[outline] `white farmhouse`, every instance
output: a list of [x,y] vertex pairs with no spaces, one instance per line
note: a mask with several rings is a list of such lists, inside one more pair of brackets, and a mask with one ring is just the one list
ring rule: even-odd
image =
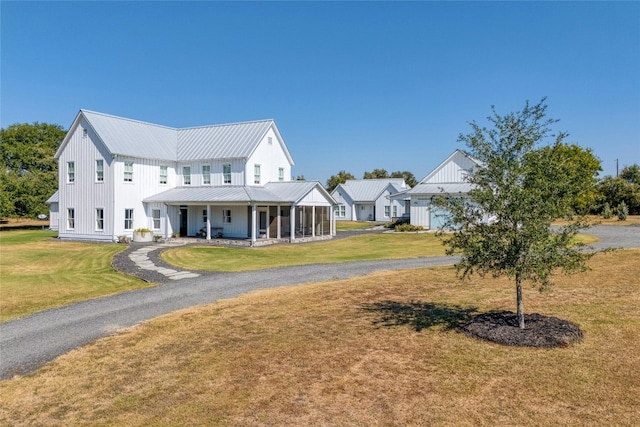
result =
[[58,228],[60,238],[114,241],[120,236],[130,237],[136,229],[145,228],[165,238],[174,235],[249,239],[253,245],[259,239],[281,239],[292,241],[301,238],[328,238],[335,235],[333,208],[335,202],[319,182],[291,181],[291,170],[294,162],[273,120],[267,120],[177,129],[85,110],[80,110],[54,157],[59,161],[59,191],[50,198],[52,228]]
[[445,219],[446,213],[434,207],[432,203],[434,197],[444,194],[463,197],[473,188],[465,179],[465,175],[474,168],[482,164],[463,150],[456,149],[450,156],[427,175],[414,187],[407,191],[391,197],[404,200],[410,203],[410,224],[420,226],[426,229],[438,229]]
[[389,198],[398,193],[409,189],[403,178],[389,178],[385,179],[372,179],[348,180],[344,183],[340,184],[332,191],[331,195],[337,203],[336,220],[371,221],[387,222],[401,216],[405,213],[405,203],[401,200],[395,200]]

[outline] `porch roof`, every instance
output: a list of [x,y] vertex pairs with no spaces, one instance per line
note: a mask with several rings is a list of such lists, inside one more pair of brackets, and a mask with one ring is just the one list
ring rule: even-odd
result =
[[[293,181],[291,182],[284,182],[268,183],[264,186],[216,186],[182,187],[171,189],[143,199],[143,202],[182,203],[249,203],[256,202],[279,203],[297,203],[320,184],[312,181]],[[331,195],[325,194],[328,200],[332,201]]]

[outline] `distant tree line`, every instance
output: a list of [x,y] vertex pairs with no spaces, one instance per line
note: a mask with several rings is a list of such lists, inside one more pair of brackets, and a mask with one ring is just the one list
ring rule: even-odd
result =
[[[54,155],[65,136],[66,132],[60,125],[35,122],[31,124],[14,124],[0,130],[0,217],[36,217],[42,213],[49,213],[46,201],[58,188],[58,165]],[[575,210],[581,213],[603,214],[608,209],[615,213],[621,205],[631,214],[640,216],[640,165],[635,164],[624,167],[618,177],[606,176],[594,183],[592,191],[582,194],[576,203]],[[574,145],[562,145],[554,148],[554,155],[568,159],[577,168],[591,168],[593,162],[597,161],[591,152]],[[410,171],[397,171],[389,173],[384,169],[376,169],[363,173],[363,179],[403,178],[409,186],[414,187],[418,182]],[[352,173],[342,170],[327,180],[325,188],[331,193],[339,184],[356,178]],[[304,180],[304,175],[299,175],[296,180]]]
[[[390,174],[384,169],[375,169],[371,172],[365,171],[362,178],[363,179],[375,179],[398,178],[403,178],[406,184],[411,187],[415,186],[418,182],[413,174],[408,171],[395,171]],[[339,184],[343,184],[348,180],[353,180],[357,178],[350,173],[342,170],[335,175],[332,175],[327,181],[325,187],[331,193]]]
[[58,164],[54,157],[55,153],[66,133],[64,129],[58,125],[35,122],[31,124],[14,124],[0,130],[0,217],[28,217],[35,218],[40,214],[48,214],[49,210],[46,201],[58,188]]

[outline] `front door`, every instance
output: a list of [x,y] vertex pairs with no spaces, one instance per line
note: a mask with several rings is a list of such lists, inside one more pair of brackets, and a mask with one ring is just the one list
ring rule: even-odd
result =
[[180,237],[187,237],[188,229],[188,209],[186,208],[181,208],[180,211]]

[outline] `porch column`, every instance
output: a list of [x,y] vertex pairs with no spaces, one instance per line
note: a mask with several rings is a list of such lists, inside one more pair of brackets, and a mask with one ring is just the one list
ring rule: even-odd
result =
[[330,209],[330,219],[331,235],[334,236],[336,235],[336,214],[335,210],[333,206],[331,206]]
[[251,216],[252,214],[251,221],[251,243],[252,247],[255,244],[256,240],[257,223],[256,219],[257,215],[257,208],[255,204],[251,204]]
[[292,204],[290,208],[290,240],[292,243],[295,239],[295,205]]
[[207,210],[206,208],[207,213],[206,232],[206,240],[210,240],[211,238],[211,222],[210,217],[211,219],[211,214],[210,205],[207,205]]
[[315,237],[316,219],[316,210],[315,212],[316,207],[314,206],[312,206],[312,237]]
[[276,214],[277,232],[277,239],[281,239],[281,216],[280,205],[275,206],[277,210]]
[[169,205],[165,203],[164,205],[165,207],[165,214],[164,233],[164,238],[167,239],[169,238],[169,234],[168,230],[169,224]]

